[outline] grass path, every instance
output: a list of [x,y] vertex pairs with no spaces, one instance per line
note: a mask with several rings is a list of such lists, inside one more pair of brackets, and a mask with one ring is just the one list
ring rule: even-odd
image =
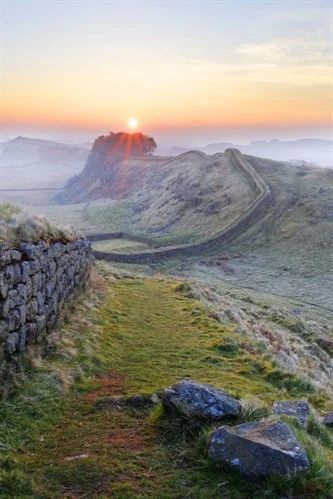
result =
[[[195,437],[162,416],[159,406],[155,410],[126,408],[110,410],[95,410],[96,401],[106,396],[131,395],[139,393],[152,393],[186,376],[222,387],[238,398],[255,394],[268,404],[278,398],[308,395],[309,386],[291,375],[282,373],[260,349],[237,332],[234,325],[223,326],[209,316],[199,303],[192,299],[186,286],[162,279],[126,280],[114,282],[99,306],[88,313],[89,318],[74,316],[68,327],[79,331],[75,346],[77,354],[67,362],[72,368],[79,364],[84,372],[64,402],[55,403],[52,414],[58,410],[59,416],[34,427],[34,434],[24,433],[27,443],[16,452],[12,452],[3,457],[2,469],[7,465],[6,474],[2,476],[3,497],[73,497],[159,498],[264,497],[281,493],[280,485],[248,483],[227,471],[222,472],[210,466],[204,455],[201,437]],[[292,486],[291,492],[296,493],[312,490],[317,493],[320,483],[311,478]],[[59,367],[65,362],[58,355],[48,361]],[[309,393],[314,403],[320,404],[320,396]],[[33,424],[33,414],[28,414],[26,425]],[[43,408],[47,416],[47,396]]]

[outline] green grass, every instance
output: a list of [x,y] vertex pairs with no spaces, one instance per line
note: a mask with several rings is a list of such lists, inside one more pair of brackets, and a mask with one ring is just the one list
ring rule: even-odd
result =
[[[260,352],[260,348],[235,331],[233,326],[223,326],[209,316],[200,303],[194,300],[188,287],[169,280],[156,278],[116,280],[107,289],[99,282],[99,300],[85,300],[62,328],[62,335],[44,361],[39,360],[38,369],[30,368],[15,395],[3,403],[1,409],[1,467],[0,478],[2,497],[97,497],[210,498],[215,495],[234,498],[280,496],[283,483],[276,481],[250,482],[227,470],[218,470],[207,460],[204,450],[207,435],[212,428],[193,427],[167,416],[159,406],[149,409],[95,410],[95,403],[107,396],[120,396],[154,392],[186,376],[222,387],[235,396],[246,400],[240,420],[254,420],[267,414],[271,403],[278,398],[305,397],[309,394],[320,409],[325,403],[309,385],[296,377],[280,371],[268,356]],[[284,494],[323,497],[329,491],[327,477],[332,450],[331,441],[324,430],[313,421],[309,434],[296,427],[311,455],[320,454],[320,459],[311,472],[296,480],[284,482]],[[72,388],[66,392],[63,387],[72,383]]]
[[2,221],[7,222],[7,223],[12,221],[13,215],[20,213],[21,209],[8,203],[0,203],[0,221]]
[[96,242],[93,242],[92,246],[94,250],[104,251],[109,252],[130,253],[143,251],[145,250],[149,250],[149,245],[142,243],[136,241],[128,240],[122,238],[120,239],[114,239]]

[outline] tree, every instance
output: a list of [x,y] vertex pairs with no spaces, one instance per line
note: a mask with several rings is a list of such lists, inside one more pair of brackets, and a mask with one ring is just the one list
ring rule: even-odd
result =
[[136,156],[140,156],[151,155],[155,150],[157,146],[155,140],[151,137],[138,132],[132,134],[123,132],[115,133],[111,132],[106,136],[103,135],[97,138],[92,149],[101,152],[101,151],[108,155],[113,154]]

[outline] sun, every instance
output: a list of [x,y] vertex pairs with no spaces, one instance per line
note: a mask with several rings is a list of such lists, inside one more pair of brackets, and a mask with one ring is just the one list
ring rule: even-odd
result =
[[137,129],[137,128],[139,124],[138,119],[134,117],[130,117],[132,118],[129,118],[127,123],[129,128],[132,129]]

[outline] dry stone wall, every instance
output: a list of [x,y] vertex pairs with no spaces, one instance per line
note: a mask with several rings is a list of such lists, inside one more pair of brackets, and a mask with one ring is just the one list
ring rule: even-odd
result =
[[[267,211],[274,200],[274,196],[270,187],[238,150],[234,149],[227,149],[225,152],[229,157],[233,163],[234,167],[243,171],[247,176],[250,182],[256,190],[258,194],[256,198],[249,207],[246,213],[240,215],[227,227],[210,239],[197,244],[187,245],[147,251],[129,254],[106,252],[96,250],[93,252],[96,259],[124,263],[155,263],[167,258],[198,255],[204,252],[223,245],[229,243],[250,228],[252,224],[257,222],[266,215]],[[97,234],[89,237],[91,241],[98,241],[103,239],[111,239],[113,234]],[[123,233],[117,233],[117,236],[125,237]]]
[[50,331],[56,325],[63,304],[68,303],[87,281],[92,262],[91,243],[84,239],[78,239],[68,243],[56,242],[51,244],[41,241],[35,244],[22,243],[18,249],[11,248],[5,243],[0,243],[0,362],[1,368],[0,379],[5,376],[4,370],[9,360],[25,350],[28,344],[38,341],[44,334]]

